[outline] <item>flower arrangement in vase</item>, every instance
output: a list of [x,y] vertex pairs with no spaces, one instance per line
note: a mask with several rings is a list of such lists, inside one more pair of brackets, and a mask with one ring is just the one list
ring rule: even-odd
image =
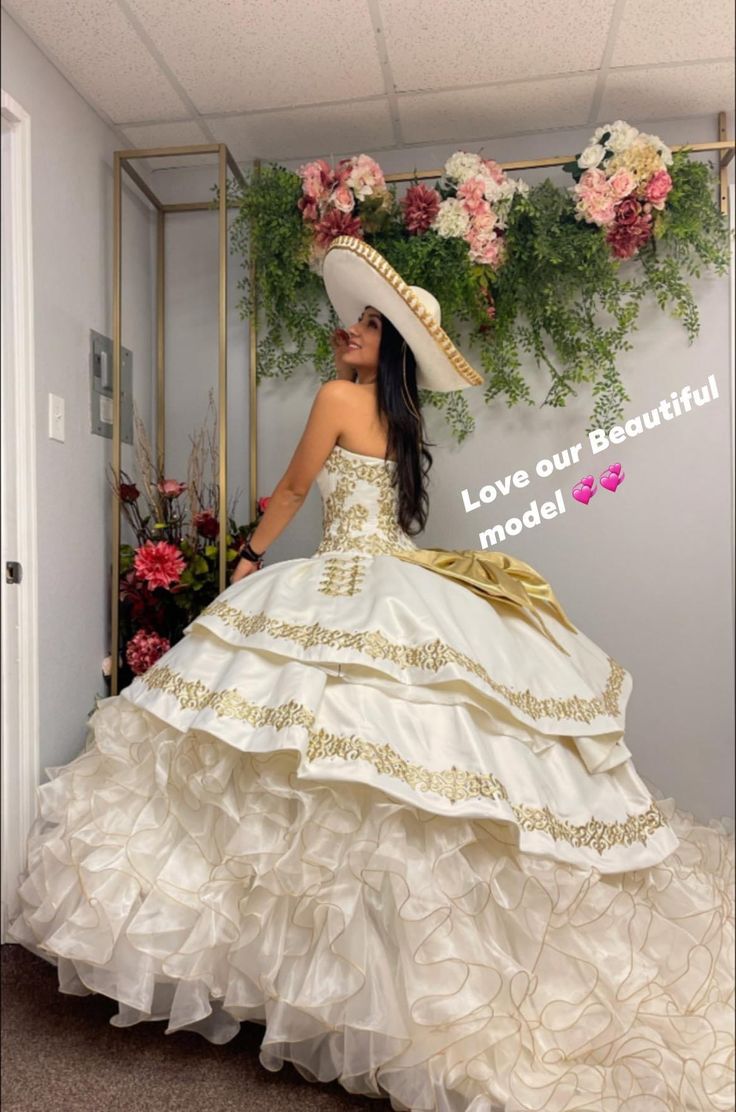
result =
[[[158,472],[144,424],[136,412],[135,421],[135,449],[137,482],[121,469],[119,483],[111,473],[109,482],[118,499],[125,518],[136,539],[135,545],[121,543],[119,595],[121,606],[119,663],[122,687],[149,668],[182,637],[186,627],[202,609],[219,594],[219,485],[213,478],[219,473],[216,427],[210,432],[207,424],[214,405],[210,391],[210,406],[206,420],[192,441],[186,482],[164,477]],[[255,520],[238,526],[234,517],[238,493],[231,502],[226,536],[228,569],[232,571],[242,547],[267,507],[269,497],[258,498]],[[109,676],[109,661],[103,663],[103,675]]]

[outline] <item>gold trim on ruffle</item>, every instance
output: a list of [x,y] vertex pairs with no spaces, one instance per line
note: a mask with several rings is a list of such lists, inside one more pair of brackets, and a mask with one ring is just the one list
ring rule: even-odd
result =
[[333,250],[347,250],[364,259],[397,292],[442,351],[454,369],[465,381],[474,386],[483,384],[483,379],[474,369],[456,347],[447,334],[400,276],[376,250],[363,241],[349,236],[338,236],[331,242],[327,253]]
[[494,774],[461,769],[453,765],[448,769],[433,770],[405,759],[390,744],[373,742],[351,735],[340,735],[315,727],[315,713],[292,699],[278,706],[257,705],[243,697],[237,690],[211,691],[200,680],[188,680],[164,664],[154,666],[136,679],[146,687],[172,694],[183,708],[201,710],[209,707],[216,715],[280,730],[295,726],[305,729],[308,741],[307,759],[365,760],[379,773],[401,781],[414,790],[437,794],[451,802],[479,798],[499,799],[509,805],[520,827],[527,831],[545,834],[555,841],[565,841],[575,847],[590,847],[601,854],[612,847],[644,842],[667,822],[653,800],[645,813],[628,815],[623,821],[609,822],[593,818],[583,824],[574,824],[544,808],[510,802],[507,789]]
[[527,689],[520,691],[493,680],[485,668],[466,654],[437,639],[416,645],[391,640],[379,631],[351,631],[325,627],[317,622],[306,625],[277,619],[264,612],[247,613],[217,598],[201,612],[193,622],[212,615],[245,636],[264,632],[273,637],[292,641],[306,649],[321,646],[352,650],[376,660],[389,661],[401,667],[419,668],[435,672],[449,664],[460,666],[484,682],[510,705],[534,720],[549,719],[580,721],[590,724],[599,716],[616,717],[620,714],[619,700],[626,672],[612,657],[608,656],[609,673],[604,691],[600,695],[589,698],[577,695],[566,697],[538,697]]

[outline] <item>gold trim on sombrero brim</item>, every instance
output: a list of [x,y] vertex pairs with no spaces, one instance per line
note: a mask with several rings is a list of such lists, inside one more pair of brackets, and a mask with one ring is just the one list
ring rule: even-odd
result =
[[363,259],[395,289],[443,352],[457,373],[471,385],[483,385],[483,379],[472,367],[456,347],[442,327],[438,325],[429,312],[399,275],[380,253],[363,241],[350,236],[339,236],[332,241],[327,250],[326,254],[335,249],[346,249]]

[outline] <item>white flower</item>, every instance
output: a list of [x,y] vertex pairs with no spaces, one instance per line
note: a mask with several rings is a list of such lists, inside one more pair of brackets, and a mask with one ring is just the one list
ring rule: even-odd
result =
[[431,226],[438,234],[444,237],[464,237],[469,230],[470,222],[470,217],[462,201],[457,198],[448,198],[440,203],[439,210]]
[[624,150],[631,145],[639,134],[638,129],[621,120],[617,120],[611,127],[611,135],[607,143],[608,148],[615,153]]
[[597,168],[607,153],[605,148],[596,142],[587,147],[581,154],[577,161],[578,166],[585,169]]
[[445,163],[445,173],[447,177],[462,184],[468,178],[480,175],[482,162],[479,155],[463,151],[457,151]]
[[671,151],[658,136],[644,133],[640,133],[639,139],[644,140],[652,146],[662,161],[663,166],[671,165],[673,160]]
[[112,663],[111,656],[109,655],[103,659],[102,664],[102,672],[103,676],[107,677],[111,676],[112,667]]

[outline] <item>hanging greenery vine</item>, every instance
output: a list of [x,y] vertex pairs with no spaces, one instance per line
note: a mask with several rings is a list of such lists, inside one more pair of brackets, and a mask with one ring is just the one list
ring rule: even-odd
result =
[[[325,297],[319,270],[329,242],[338,235],[356,235],[373,245],[409,283],[431,289],[441,304],[443,327],[484,373],[483,401],[503,398],[507,405],[534,404],[525,352],[550,374],[544,405],[563,407],[581,384],[590,383],[594,404],[589,426],[607,429],[621,420],[627,395],[617,364],[619,353],[629,349],[643,299],[653,294],[660,308],[683,322],[691,344],[699,332],[699,313],[685,276],[700,276],[702,267],[724,274],[729,262],[728,222],[713,200],[717,179],[711,163],[692,161],[685,149],[672,153],[657,137],[642,134],[621,120],[597,130],[587,148],[563,169],[572,175],[576,185],[564,189],[548,179],[533,187],[507,176],[497,162],[460,150],[449,159],[434,189],[414,181],[400,200],[375,161],[363,154],[331,166],[321,159],[295,172],[273,163],[260,168],[233,197],[239,210],[231,226],[232,247],[245,261],[239,306],[242,317],[249,317],[258,298],[258,378],[291,376],[296,369],[310,363],[323,381],[332,374],[331,331],[339,324]],[[422,390],[422,401],[441,410],[459,442],[474,428],[468,390],[446,394]],[[256,291],[250,286],[249,261],[256,266]]]

